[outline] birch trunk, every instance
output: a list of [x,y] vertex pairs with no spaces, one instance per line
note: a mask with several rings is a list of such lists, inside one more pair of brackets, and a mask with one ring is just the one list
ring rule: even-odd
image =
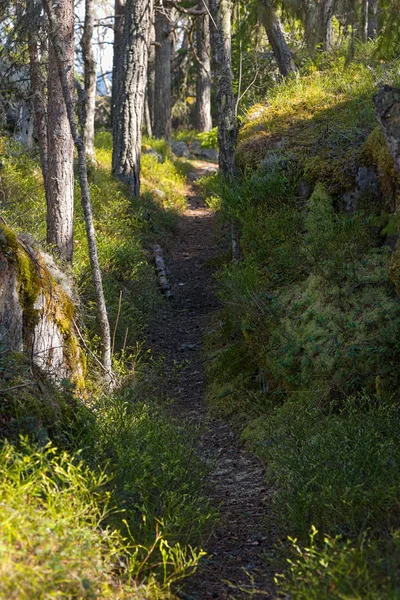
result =
[[[45,183],[47,206],[47,242],[53,246],[62,259],[72,263],[73,249],[73,220],[74,198],[73,163],[73,151],[74,145],[68,120],[67,110],[62,91],[54,48],[50,44],[49,49],[48,86],[47,119],[47,174]],[[57,21],[58,35],[65,49],[63,66],[70,93],[72,93],[74,84],[74,6],[72,0],[64,0],[54,6],[54,17]]]
[[93,46],[94,16],[94,0],[85,0],[85,15],[84,28],[81,43],[84,66],[84,87],[86,94],[86,102],[84,132],[84,139],[87,155],[93,158],[94,154],[94,130],[95,110],[96,88],[96,63],[94,55]]
[[[196,46],[198,63],[197,67],[196,94],[196,128],[201,132],[206,132],[212,130],[211,105],[211,76],[210,53],[210,32],[209,15],[207,14],[197,18],[196,27]],[[203,0],[199,0],[197,7],[200,12],[204,7]]]
[[98,258],[97,247],[87,173],[86,153],[84,141],[78,130],[74,108],[74,97],[71,91],[68,68],[66,68],[68,54],[68,50],[65,46],[65,40],[60,34],[60,27],[56,12],[53,8],[50,0],[44,0],[45,9],[49,20],[51,46],[54,59],[58,69],[59,79],[67,112],[70,129],[78,155],[78,169],[81,192],[81,202],[83,210],[88,244],[92,278],[96,297],[102,344],[102,363],[110,384],[112,380],[111,336],[102,283],[101,271]]

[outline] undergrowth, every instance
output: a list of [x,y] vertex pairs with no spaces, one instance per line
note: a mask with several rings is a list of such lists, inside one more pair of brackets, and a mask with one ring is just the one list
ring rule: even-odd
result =
[[265,103],[251,108],[241,131],[237,155],[242,177],[232,184],[215,175],[201,182],[210,206],[219,211],[228,223],[234,221],[240,236],[243,260],[223,266],[215,276],[222,307],[208,341],[210,356],[210,400],[215,409],[233,419],[247,444],[265,461],[269,485],[274,489],[273,507],[282,537],[289,536],[289,542],[280,547],[288,568],[276,578],[278,591],[284,598],[311,599],[399,598],[400,566],[398,516],[399,416],[400,305],[394,284],[398,282],[398,264],[393,257],[393,212],[399,179],[375,120],[372,96],[379,82],[397,82],[398,62],[367,65],[361,57],[344,69],[343,57],[329,59],[321,70],[308,66],[303,74],[272,88]]
[[[216,516],[203,492],[207,470],[195,454],[196,430],[181,427],[166,413],[171,400],[167,390],[172,380],[179,376],[179,364],[172,370],[153,360],[145,348],[144,332],[162,300],[157,287],[149,250],[155,240],[167,246],[179,213],[185,205],[183,167],[173,160],[169,146],[159,141],[144,140],[156,152],[142,155],[142,197],[133,199],[126,188],[111,176],[111,135],[106,132],[97,132],[95,164],[91,165],[89,175],[99,254],[113,339],[114,367],[125,384],[111,396],[101,392],[101,375],[92,354],[99,350],[99,338],[85,232],[76,182],[74,263],[71,269],[79,295],[79,324],[88,352],[88,386],[81,399],[66,380],[56,386],[24,356],[0,349],[0,471],[0,596],[33,600],[49,598],[172,598],[171,585],[194,571],[203,553],[200,548],[204,533]],[[15,232],[33,234],[35,243],[45,247],[45,199],[37,152],[29,152],[6,137],[0,139],[2,155],[0,182],[2,216]]]

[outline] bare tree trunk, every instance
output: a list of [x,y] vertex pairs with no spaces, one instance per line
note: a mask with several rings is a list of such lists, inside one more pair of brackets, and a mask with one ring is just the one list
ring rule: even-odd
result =
[[[28,45],[30,64],[30,75],[32,95],[32,101],[36,133],[38,141],[43,179],[45,183],[47,179],[47,165],[48,157],[47,134],[47,112],[45,96],[45,82],[42,73],[41,63],[39,55],[39,44],[36,28],[31,28],[28,33]],[[31,0],[30,5],[34,6],[34,0]]]
[[332,29],[333,7],[333,0],[324,0],[321,2],[320,15],[320,30],[318,42],[322,44],[325,52],[329,52],[332,47]]
[[[212,130],[211,107],[211,76],[210,53],[210,34],[209,15],[208,14],[197,18],[196,27],[196,46],[198,63],[197,68],[198,68],[196,84],[196,128],[201,132],[206,132]],[[204,8],[203,0],[199,1],[197,7],[200,12]],[[207,0],[204,0],[208,4]]]
[[366,42],[368,38],[368,24],[369,4],[369,0],[362,0],[361,7],[360,31],[360,37],[361,41]]
[[231,24],[232,4],[230,0],[210,0],[210,10],[214,22],[211,27],[211,39],[212,43],[214,76],[216,91],[216,100],[218,120],[219,167],[222,174],[232,179],[236,175],[235,152],[237,137],[237,124],[235,112],[235,100],[232,85],[231,50]]
[[[73,254],[73,220],[74,202],[73,151],[74,146],[69,124],[67,112],[60,81],[54,48],[50,44],[49,49],[47,123],[48,148],[47,163],[47,175],[45,183],[47,206],[47,242],[52,245],[64,260],[71,262]],[[58,24],[58,34],[65,49],[64,56],[64,69],[71,94],[74,86],[74,9],[73,0],[64,0],[54,6],[54,14]]]
[[113,160],[112,168],[114,175],[129,185],[134,195],[138,196],[140,192],[140,164],[143,114],[147,73],[148,54],[150,30],[153,8],[152,0],[127,0],[125,13],[124,36],[121,51],[119,68],[117,74],[117,94],[113,124]]
[[[231,47],[231,27],[232,5],[231,0],[209,0],[210,10],[212,18],[211,29],[211,43],[213,54],[213,61],[214,79],[216,87],[216,99],[218,123],[219,168],[223,176],[233,182],[236,176],[235,153],[237,133],[236,104],[232,86]],[[232,219],[231,226],[232,257],[234,261],[241,259],[241,251],[239,242],[238,225],[235,219]]]
[[124,28],[125,4],[125,0],[115,0],[114,9],[114,33],[113,56],[112,79],[111,109],[111,121],[113,125],[115,106],[118,95],[117,85],[118,87],[118,71],[119,67]]
[[[154,127],[155,96],[155,32],[154,21],[151,25],[150,35],[149,50],[148,62],[147,77],[147,88],[146,93],[148,106],[149,116],[149,124],[151,127],[151,135],[153,135]],[[154,20],[154,14],[153,17]]]
[[82,53],[84,65],[84,86],[86,94],[86,102],[84,132],[84,138],[87,155],[93,158],[94,154],[94,130],[95,110],[96,88],[97,81],[96,78],[96,63],[92,44],[94,27],[94,0],[85,0],[85,17],[83,33],[81,41]]
[[285,77],[293,73],[297,73],[297,68],[295,64],[290,50],[286,42],[280,23],[279,19],[274,9],[273,0],[260,0],[260,16],[266,31],[268,39],[273,51],[281,75]]
[[171,33],[170,12],[161,6],[157,8],[155,15],[155,32],[156,40],[155,63],[155,96],[154,119],[154,134],[156,138],[164,138],[168,141],[171,141],[172,130],[171,117],[171,62],[172,46]]
[[151,118],[149,104],[148,93],[147,95],[148,90],[146,90],[144,108],[144,119],[145,131],[147,135],[147,136],[151,138],[153,134]]
[[50,26],[50,38],[53,57],[57,66],[63,96],[68,115],[69,126],[78,155],[78,168],[81,191],[81,200],[85,221],[93,285],[95,290],[103,350],[102,362],[103,366],[111,382],[112,374],[111,335],[103,290],[101,272],[98,257],[89,186],[87,174],[86,151],[83,137],[79,133],[75,117],[73,92],[71,90],[68,66],[69,50],[65,45],[64,37],[60,35],[60,26],[57,13],[53,8],[50,0],[43,0]]
[[378,27],[378,20],[379,4],[378,0],[369,0],[368,28],[367,34],[369,39],[374,40],[376,39]]

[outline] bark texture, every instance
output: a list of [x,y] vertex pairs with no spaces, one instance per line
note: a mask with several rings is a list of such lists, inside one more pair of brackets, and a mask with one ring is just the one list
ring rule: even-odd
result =
[[96,299],[103,349],[102,363],[110,383],[112,376],[111,337],[103,289],[101,272],[98,257],[96,240],[87,171],[86,153],[84,141],[79,132],[75,116],[74,105],[74,98],[69,81],[68,72],[65,68],[66,56],[66,50],[63,37],[59,33],[58,19],[56,20],[57,13],[53,9],[51,0],[43,0],[50,26],[50,44],[58,69],[59,78],[67,112],[71,134],[78,153],[78,171],[81,190],[81,202],[84,215],[88,244],[92,278]]
[[84,129],[84,138],[87,154],[92,157],[94,154],[94,123],[95,117],[96,81],[96,63],[93,48],[94,16],[94,0],[85,0],[85,15],[84,28],[81,43],[84,66],[84,87],[86,95],[86,103]]
[[281,75],[285,77],[293,73],[297,72],[297,68],[295,64],[289,47],[286,42],[279,19],[274,8],[273,0],[260,0],[260,16],[275,57]]
[[39,52],[39,42],[36,28],[32,28],[28,33],[28,45],[30,68],[30,76],[35,127],[38,141],[43,179],[45,182],[47,178],[48,145],[47,140],[47,112],[45,92],[45,83],[43,75]]
[[376,39],[378,27],[378,19],[379,5],[378,0],[369,0],[368,23],[368,38],[373,40]]
[[154,134],[156,138],[164,138],[170,142],[172,133],[171,114],[172,105],[171,98],[171,64],[172,48],[170,11],[160,6],[156,8],[155,21],[155,38],[156,42],[155,59],[155,94],[154,117]]
[[320,29],[317,42],[321,44],[326,52],[330,51],[332,47],[332,23],[334,3],[333,0],[324,0],[321,2],[320,13]]
[[117,77],[117,94],[113,124],[113,152],[112,169],[114,174],[124,182],[128,184],[133,194],[138,196],[140,192],[140,164],[143,115],[147,74],[149,39],[153,8],[152,0],[127,0],[125,12],[124,34]]
[[[209,16],[208,13],[203,16],[197,18],[196,27],[196,46],[198,66],[196,85],[196,128],[201,132],[206,132],[212,130],[211,105],[211,90],[210,31]],[[203,9],[203,0],[199,0],[197,7],[199,11]],[[204,0],[208,5],[207,0]]]
[[235,100],[232,85],[231,50],[231,23],[232,5],[230,0],[210,0],[210,8],[213,21],[211,28],[211,36],[213,55],[213,65],[216,90],[216,99],[218,123],[219,167],[223,175],[232,178],[236,175],[235,158],[235,151],[237,136],[237,122],[235,112]]
[[113,56],[112,81],[111,114],[111,121],[113,125],[113,121],[115,110],[115,106],[118,95],[118,70],[120,61],[121,49],[123,41],[125,6],[125,0],[115,0],[114,9],[114,33]]
[[[52,244],[63,260],[72,261],[73,251],[73,211],[74,207],[73,162],[73,150],[74,146],[69,125],[67,112],[60,81],[56,57],[53,47],[50,43],[49,50],[47,128],[48,141],[47,174],[45,183],[47,206],[47,243]],[[58,34],[65,50],[63,60],[63,67],[70,92],[72,94],[74,82],[74,6],[72,0],[64,0],[54,5],[54,15],[57,22]]]
[[148,135],[153,135],[154,125],[155,96],[155,36],[154,17],[153,13],[153,21],[151,25],[150,32],[149,51],[148,58],[147,81],[146,98],[147,96],[148,113],[149,123],[151,130],[151,134]]

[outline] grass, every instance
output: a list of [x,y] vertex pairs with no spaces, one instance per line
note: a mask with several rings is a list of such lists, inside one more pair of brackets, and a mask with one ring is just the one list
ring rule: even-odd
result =
[[[170,148],[160,140],[151,141],[154,149],[162,154],[164,160],[160,164],[154,156],[143,154],[142,167],[142,194],[140,199],[130,197],[127,188],[111,176],[111,134],[100,130],[96,137],[96,165],[91,168],[89,173],[91,197],[93,206],[100,263],[102,267],[106,300],[112,331],[116,327],[116,356],[117,360],[125,342],[125,356],[133,353],[160,299],[158,292],[148,249],[155,240],[166,240],[174,229],[177,216],[185,205],[184,178],[171,158]],[[36,242],[45,248],[45,199],[42,178],[37,154],[27,152],[11,140],[3,137],[0,142],[3,159],[0,186],[3,197],[3,216],[11,227],[17,232],[34,234]],[[73,275],[85,308],[83,322],[93,350],[97,350],[99,342],[99,332],[96,323],[95,298],[92,288],[85,230],[79,199],[79,187],[75,181],[75,237]],[[119,307],[120,292],[122,295],[120,312]]]
[[[1,449],[0,508],[1,555],[0,568],[0,594],[14,599],[83,598],[170,598],[170,583],[192,571],[202,553],[170,544],[159,531],[148,549],[106,525],[105,520],[109,512],[109,494],[105,491],[106,475],[100,472],[93,472],[76,458],[49,445],[37,450],[24,441],[18,449],[6,443]],[[161,570],[159,584],[154,580],[154,572]]]
[[[89,355],[87,387],[81,398],[67,381],[58,388],[19,354],[0,352],[1,396],[0,427],[1,445],[0,518],[0,595],[12,598],[173,598],[172,585],[195,570],[202,553],[200,542],[216,516],[208,503],[205,487],[207,470],[195,454],[197,431],[185,429],[170,418],[168,388],[180,369],[170,370],[152,360],[145,347],[144,332],[163,300],[157,288],[149,250],[155,240],[166,247],[185,202],[184,175],[186,165],[173,160],[169,147],[160,141],[145,140],[162,158],[145,153],[142,163],[142,197],[133,199],[126,188],[111,176],[111,135],[98,131],[96,142],[96,161],[90,168],[89,175],[99,254],[111,329],[115,336],[114,365],[125,385],[111,396],[103,394],[97,366]],[[4,136],[0,141],[3,159],[0,175],[3,216],[16,233],[34,233],[35,242],[45,247],[45,199],[37,152],[28,152]],[[78,200],[75,207],[75,242],[74,263],[71,269],[79,295],[79,324],[91,352],[98,352],[99,338],[83,220]]]
[[345,57],[333,57],[320,71],[315,67],[309,67],[302,76],[287,81],[272,88],[264,102],[251,107],[246,116],[240,132],[237,156],[238,165],[244,169],[257,167],[269,153],[274,152],[295,163],[296,167],[311,184],[321,180],[333,193],[342,193],[352,188],[355,180],[357,158],[364,142],[375,126],[376,122],[372,100],[372,96],[380,84],[396,84],[400,76],[398,60],[388,64],[372,61],[371,52],[344,67]]
[[[221,268],[215,277],[222,307],[209,340],[210,401],[215,410],[232,418],[247,445],[265,461],[268,483],[274,490],[273,505],[281,538],[289,537],[288,543],[280,545],[280,556],[288,560],[275,579],[280,596],[301,599],[399,598],[398,498],[400,483],[397,473],[400,456],[397,449],[400,422],[398,373],[400,321],[398,295],[398,250],[393,257],[387,235],[397,231],[397,220],[393,215],[398,176],[374,117],[372,96],[379,82],[398,82],[399,62],[375,63],[366,49],[368,61],[358,58],[345,69],[343,58],[331,56],[320,70],[308,66],[299,77],[279,84],[269,92],[267,101],[251,108],[241,129],[237,155],[242,177],[232,186],[215,176],[201,182],[208,201],[229,222],[236,219],[244,259]],[[377,185],[360,186],[360,169],[373,170]]]

